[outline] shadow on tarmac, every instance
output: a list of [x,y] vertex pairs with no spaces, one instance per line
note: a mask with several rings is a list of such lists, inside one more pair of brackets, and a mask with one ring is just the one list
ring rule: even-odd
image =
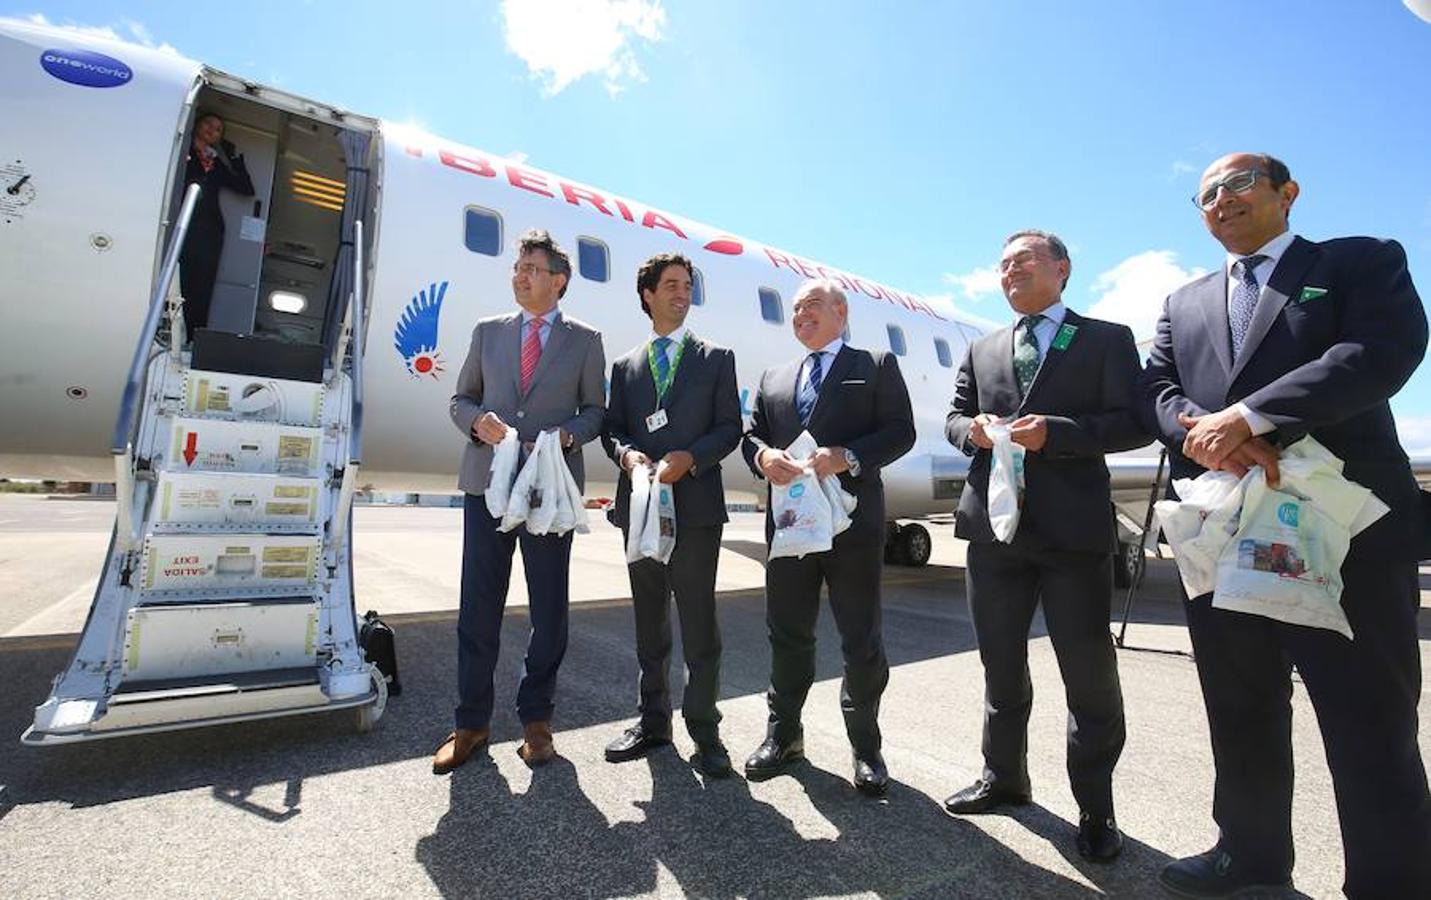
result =
[[[443,897],[466,897],[480,884],[484,895],[614,897],[673,891],[700,897],[813,897],[868,892],[887,897],[1144,896],[1155,890],[1150,877],[1170,858],[1146,845],[1130,840],[1118,867],[1099,867],[1084,862],[1069,850],[1063,853],[1097,890],[1024,859],[970,822],[948,818],[931,798],[895,780],[885,801],[873,801],[856,795],[842,777],[804,763],[791,774],[813,806],[837,832],[834,837],[804,837],[776,807],[754,797],[742,778],[706,782],[672,752],[660,752],[645,758],[652,780],[652,799],[633,803],[642,819],[611,824],[581,791],[573,764],[561,758],[534,772],[528,791],[517,795],[489,757],[471,761],[452,776],[449,808],[433,834],[418,841],[416,856]],[[1015,816],[1023,825],[1061,848],[1070,844],[1070,824],[1032,805]]]

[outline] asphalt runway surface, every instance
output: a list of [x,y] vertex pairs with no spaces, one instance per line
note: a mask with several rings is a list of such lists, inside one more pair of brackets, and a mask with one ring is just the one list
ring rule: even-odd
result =
[[[0,882],[12,897],[316,895],[338,891],[381,897],[1030,897],[1160,897],[1155,874],[1168,861],[1212,846],[1212,769],[1205,717],[1169,562],[1153,560],[1118,657],[1128,718],[1128,742],[1114,780],[1118,819],[1128,841],[1123,857],[1108,867],[1083,862],[1072,846],[1078,811],[1064,775],[1065,710],[1054,654],[1037,620],[1029,654],[1036,697],[1028,737],[1034,804],[1003,814],[949,819],[938,802],[978,776],[983,681],[963,593],[962,548],[945,524],[935,525],[935,563],[921,570],[886,569],[883,624],[893,673],[880,715],[893,787],[883,802],[855,794],[838,702],[840,655],[829,610],[821,612],[817,680],[804,710],[808,762],[772,782],[706,781],[685,762],[693,747],[676,716],[676,744],[638,762],[608,765],[602,748],[634,719],[636,673],[631,614],[614,530],[602,523],[576,541],[570,644],[557,695],[556,763],[530,771],[514,753],[521,734],[512,703],[528,626],[518,578],[504,625],[492,748],[446,778],[430,774],[431,753],[449,729],[454,700],[456,561],[460,556],[460,510],[360,508],[355,529],[359,602],[392,614],[404,690],[371,733],[357,734],[351,714],[334,713],[39,749],[22,748],[17,740],[70,654],[85,612],[112,521],[112,503],[0,498],[0,840]],[[722,731],[737,764],[763,739],[768,665],[758,516],[736,516],[726,532],[718,606],[723,636]],[[1324,754],[1304,689],[1295,686],[1297,888],[1308,897],[1337,897],[1342,876],[1341,845]],[[1431,621],[1422,615],[1423,669],[1431,649]],[[1423,569],[1423,609],[1431,603],[1431,570]]]

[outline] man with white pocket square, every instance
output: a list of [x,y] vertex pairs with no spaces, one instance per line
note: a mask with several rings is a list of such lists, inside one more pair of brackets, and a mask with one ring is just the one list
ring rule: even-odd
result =
[[[801,285],[794,296],[792,326],[796,337],[810,353],[763,372],[743,446],[744,457],[755,475],[777,485],[787,484],[804,470],[784,451],[807,429],[819,446],[810,463],[816,477],[838,476],[842,489],[858,498],[850,527],[834,538],[832,550],[769,560],[766,567],[767,625],[772,652],[767,738],[745,763],[746,778],[757,781],[777,776],[804,757],[801,711],[815,675],[815,631],[822,585],[827,587],[845,661],[840,701],[853,753],[854,785],[862,794],[883,796],[890,780],[882,753],[877,711],[890,674],[882,637],[880,595],[886,523],[881,469],[905,455],[916,438],[909,395],[894,354],[851,348],[842,338],[848,318],[847,298],[837,281],[817,278]],[[767,491],[766,543],[774,532]]]

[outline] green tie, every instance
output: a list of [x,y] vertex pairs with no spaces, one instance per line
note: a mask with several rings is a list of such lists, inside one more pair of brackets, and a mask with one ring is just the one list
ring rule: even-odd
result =
[[655,351],[654,355],[655,377],[658,401],[662,400],[669,387],[671,380],[671,364],[666,352],[672,341],[669,337],[659,336],[653,342]]
[[1038,343],[1034,333],[1035,326],[1045,317],[1041,315],[1024,316],[1018,323],[1013,356],[1015,372],[1021,396],[1026,395],[1037,373],[1040,364]]

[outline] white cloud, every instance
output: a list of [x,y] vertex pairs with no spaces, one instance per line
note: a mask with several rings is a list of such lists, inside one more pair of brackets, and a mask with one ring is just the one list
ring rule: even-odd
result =
[[69,21],[62,23],[51,22],[44,14],[34,13],[24,18],[29,23],[73,32],[80,35],[138,44],[166,53],[180,55],[178,50],[172,45],[166,42],[157,42],[144,24],[131,19],[123,19],[116,25],[83,25]]
[[1411,456],[1431,456],[1431,415],[1422,415],[1418,416],[1397,416],[1396,421],[1397,432],[1404,450]]
[[999,271],[995,263],[963,274],[947,273],[943,275],[944,283],[954,287],[965,301],[977,304],[992,296],[1003,297]]
[[1172,177],[1176,178],[1183,175],[1197,173],[1198,168],[1193,164],[1180,159],[1174,161],[1171,167]]
[[532,75],[542,83],[543,93],[551,97],[586,75],[600,75],[608,92],[614,96],[631,83],[647,80],[631,45],[639,41],[648,43],[660,41],[667,16],[659,0],[502,0],[502,14],[507,47],[525,62]]
[[1091,316],[1129,325],[1138,341],[1146,341],[1154,335],[1156,322],[1161,312],[1162,302],[1172,290],[1205,273],[1206,269],[1196,268],[1187,271],[1178,265],[1174,251],[1156,250],[1141,253],[1124,260],[1113,268],[1098,275],[1090,288],[1099,296],[1088,310]]

